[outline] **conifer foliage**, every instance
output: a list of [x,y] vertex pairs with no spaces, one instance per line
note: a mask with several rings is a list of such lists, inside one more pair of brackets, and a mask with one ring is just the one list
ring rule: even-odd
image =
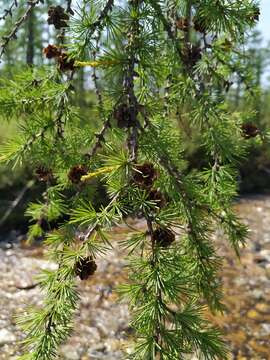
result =
[[[147,230],[139,231],[120,243],[128,252],[129,283],[121,286],[120,293],[129,303],[132,317],[131,324],[136,334],[133,353],[128,355],[128,359],[184,359],[187,354],[195,353],[203,359],[226,359],[228,352],[219,330],[211,326],[204,318],[204,307],[208,306],[212,312],[223,310],[221,286],[218,274],[222,263],[211,238],[216,227],[221,227],[238,255],[246,235],[246,228],[239,221],[231,209],[232,200],[237,193],[237,165],[244,155],[248,145],[260,131],[253,131],[252,119],[242,119],[240,114],[232,113],[226,103],[226,96],[234,74],[243,72],[241,47],[247,31],[254,26],[259,16],[258,4],[251,0],[83,0],[77,3],[54,4],[48,8],[48,23],[58,33],[57,42],[44,45],[44,53],[49,65],[42,68],[36,67],[14,74],[14,79],[5,81],[0,88],[0,112],[2,116],[17,118],[20,130],[1,150],[1,160],[17,166],[25,162],[32,168],[36,178],[47,185],[43,203],[29,204],[27,214],[32,222],[29,232],[31,238],[46,233],[46,242],[51,259],[58,263],[58,270],[41,274],[40,283],[45,295],[43,308],[31,311],[21,322],[26,334],[24,360],[50,360],[57,357],[57,348],[69,335],[72,328],[72,317],[80,298],[75,283],[95,276],[99,260],[111,246],[108,235],[109,230],[130,216],[138,216],[145,219]],[[80,66],[91,72],[96,95],[96,101],[90,118],[83,119],[73,100],[76,89],[73,84]],[[200,171],[190,170],[186,161],[189,144],[199,142],[201,151],[207,156],[209,166]],[[47,6],[40,1],[34,0],[27,3],[25,13],[17,21],[12,32],[4,37],[0,54],[4,55],[6,47],[14,38],[21,25],[35,6]],[[89,200],[96,179],[100,179],[106,189],[109,199],[107,204],[96,209]],[[92,126],[96,120],[100,129],[95,133]],[[58,224],[51,229],[51,222]]]

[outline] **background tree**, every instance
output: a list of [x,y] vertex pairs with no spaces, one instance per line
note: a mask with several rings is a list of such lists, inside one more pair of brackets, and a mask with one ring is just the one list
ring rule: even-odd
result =
[[[70,1],[65,8],[55,4],[48,9],[48,23],[56,29],[56,42],[46,45],[44,52],[47,61],[55,61],[57,66],[36,67],[11,73],[13,78],[0,89],[0,116],[15,118],[20,125],[20,132],[2,146],[1,159],[16,166],[27,163],[39,180],[47,184],[43,202],[28,205],[27,215],[32,219],[29,236],[33,238],[48,232],[46,243],[50,249],[50,257],[59,264],[57,271],[43,273],[40,282],[46,293],[43,309],[33,309],[21,323],[27,333],[25,359],[53,359],[56,355],[58,346],[70,333],[73,315],[79,296],[76,289],[76,276],[83,280],[94,275],[98,265],[98,258],[111,246],[107,233],[112,227],[132,216],[144,217],[147,227],[122,243],[129,253],[130,282],[120,288],[121,294],[128,299],[133,317],[132,324],[138,338],[130,359],[183,359],[186,354],[195,352],[207,359],[227,359],[227,350],[218,329],[212,328],[204,318],[202,300],[213,311],[223,311],[222,294],[218,275],[222,259],[217,255],[211,236],[216,226],[221,227],[238,255],[247,232],[230,207],[237,192],[237,168],[251,142],[264,135],[253,121],[233,109],[227,95],[234,77],[239,76],[249,97],[254,95],[253,82],[243,65],[242,45],[245,41],[245,32],[254,26],[259,17],[259,8],[254,1],[176,1],[131,0],[119,3],[99,0],[82,2],[71,8]],[[96,98],[91,111],[85,112],[76,107],[77,92],[82,89],[85,80],[78,79],[79,68],[91,69]],[[42,3],[36,0],[27,3],[13,29],[3,40],[2,53],[4,53],[22,24],[31,20],[30,14]],[[187,162],[191,148],[196,145],[204,156],[205,166],[201,169],[191,169]],[[106,189],[108,201],[95,207],[90,200],[94,191],[99,178]]]

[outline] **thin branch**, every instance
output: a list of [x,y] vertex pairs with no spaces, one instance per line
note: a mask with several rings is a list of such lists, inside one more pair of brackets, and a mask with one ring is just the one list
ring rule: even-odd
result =
[[72,15],[74,15],[74,11],[72,9],[72,0],[67,0],[67,4],[66,11]]
[[[97,70],[96,67],[93,67],[93,71],[92,76],[93,81],[96,95],[97,97],[99,113],[100,113],[103,118],[105,113],[104,109],[104,105],[102,96],[100,90],[98,82]],[[101,31],[99,31],[96,40],[96,49],[93,50],[93,60],[95,63],[97,55],[97,54],[100,50],[99,43],[101,36]]]
[[32,188],[35,182],[34,180],[31,180],[27,182],[27,183],[20,192],[14,201],[13,200],[10,207],[9,207],[0,221],[0,227],[3,226],[6,221],[19,204],[23,198],[25,194],[28,190]]
[[82,50],[83,49],[89,44],[91,38],[97,29],[100,31],[102,30],[103,26],[103,22],[106,18],[108,15],[110,11],[112,11],[114,4],[114,0],[108,0],[104,7],[100,13],[97,19],[93,24],[89,26],[86,37],[85,36],[84,44],[81,45]]
[[[138,44],[138,38],[140,29],[138,20],[134,19],[131,24],[130,28],[127,34],[128,41],[127,45],[126,50],[128,54],[128,63],[124,79],[124,90],[126,93],[128,99],[130,118],[132,126],[127,140],[127,145],[129,150],[130,158],[130,162],[135,162],[137,157],[138,143],[138,132],[139,122],[137,118],[138,110],[138,102],[134,90],[134,80],[135,66],[138,59],[136,59],[136,48]],[[139,10],[140,0],[130,0],[129,4],[136,12]]]
[[105,18],[106,18],[108,14],[112,9],[114,4],[114,0],[108,0],[106,4],[100,14],[97,20],[92,24],[89,35],[90,37],[94,33],[97,28],[100,28],[100,26]]
[[149,0],[149,2],[154,10],[161,21],[166,32],[167,32],[168,36],[175,46],[176,49],[179,56],[182,60],[183,62],[183,56],[181,47],[178,39],[176,38],[175,33],[173,30],[173,26],[170,22],[164,15],[160,6],[156,0]]
[[105,134],[110,127],[111,129],[111,122],[113,118],[114,110],[118,105],[120,100],[120,98],[115,104],[112,112],[108,115],[107,119],[103,122],[103,125],[101,129],[98,133],[95,133],[95,140],[93,145],[89,151],[85,153],[85,157],[89,160],[90,159],[96,155],[99,148],[102,148],[102,146],[105,141]]
[[[56,132],[59,138],[63,138],[63,131],[64,133],[63,126],[64,124],[62,120],[65,108],[65,97],[67,96],[67,92],[71,89],[68,86],[61,95],[59,103],[59,107],[56,118],[54,121],[47,124],[43,127],[42,127],[38,133],[32,135],[23,147],[22,151],[24,151],[32,146],[37,139],[39,138],[43,138],[48,130],[52,127],[56,126]],[[70,80],[72,80],[73,74],[74,73],[72,73],[69,79]]]
[[[80,233],[78,237],[80,241],[84,242],[88,240],[92,235],[100,226],[100,225],[97,221],[95,224],[88,227],[85,232]],[[103,211],[109,211],[118,199],[121,193],[120,191],[118,192],[117,192],[110,202],[105,208]]]
[[[61,96],[59,104],[58,112],[57,117],[55,121],[55,123],[57,127],[57,134],[61,140],[64,136],[64,127],[65,123],[62,119],[65,109],[65,99],[68,95],[68,91],[69,92],[71,88],[69,85],[65,90]],[[71,83],[73,79],[75,71],[76,70],[72,70],[67,80],[67,82]]]
[[10,5],[8,8],[4,9],[4,13],[1,17],[0,15],[0,21],[5,20],[7,17],[8,16],[12,17],[13,13],[12,12],[14,7],[15,9],[18,5],[18,1],[16,0],[14,0]]
[[42,0],[34,0],[28,2],[28,7],[24,14],[19,18],[15,24],[14,28],[11,31],[7,36],[3,36],[2,39],[3,41],[1,45],[0,56],[0,60],[3,55],[9,43],[12,39],[16,39],[16,36],[18,31],[21,26],[27,19],[31,12],[34,7],[38,5],[41,1]]
[[90,159],[94,156],[95,156],[98,150],[98,149],[102,147],[102,143],[104,143],[105,139],[104,137],[107,130],[111,127],[111,123],[112,115],[107,118],[107,119],[104,123],[102,128],[100,132],[95,134],[96,140],[93,146],[85,155],[88,159]]

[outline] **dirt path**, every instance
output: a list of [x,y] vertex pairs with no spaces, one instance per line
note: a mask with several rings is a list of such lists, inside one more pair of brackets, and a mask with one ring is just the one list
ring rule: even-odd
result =
[[[232,359],[242,359],[262,360],[270,359],[270,199],[265,196],[241,200],[236,207],[246,223],[250,225],[251,231],[247,246],[242,252],[241,263],[220,236],[216,239],[220,254],[224,255],[224,269],[222,276],[224,283],[225,303],[228,309],[223,316],[209,317],[223,329],[232,350]],[[128,340],[132,330],[128,327],[128,310],[126,305],[118,303],[113,289],[122,282],[125,275],[123,255],[117,247],[104,259],[99,261],[98,271],[92,280],[85,282],[78,282],[81,295],[80,307],[75,318],[75,330],[68,342],[61,349],[61,359],[70,360],[90,360],[94,359],[107,360],[120,360],[122,356],[122,350],[127,348]],[[37,287],[32,286],[35,282],[34,277],[42,269],[53,269],[55,265],[48,262],[43,258],[42,249],[24,249],[17,246],[9,249],[0,248],[0,360],[15,360],[20,351],[20,346],[18,342],[22,336],[14,321],[14,316],[23,313],[29,304],[41,305],[42,295]],[[117,240],[123,239],[129,230],[125,227],[118,227],[114,233]]]

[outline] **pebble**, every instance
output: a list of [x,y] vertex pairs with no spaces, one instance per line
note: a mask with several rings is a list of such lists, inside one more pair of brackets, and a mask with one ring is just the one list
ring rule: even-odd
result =
[[2,329],[0,329],[0,345],[2,345],[15,342],[16,340],[16,338],[14,334],[8,330],[4,328]]
[[249,310],[247,314],[247,317],[250,319],[259,319],[261,316],[257,311],[252,309],[253,310]]
[[269,353],[269,346],[267,344],[259,342],[257,342],[253,339],[249,342],[249,346],[254,350],[256,354],[261,354],[262,356],[260,359],[263,359],[263,356],[267,355],[268,357]]
[[264,303],[258,303],[258,305],[257,303],[255,307],[256,309],[256,310],[262,313],[270,313],[270,306],[268,304]]
[[270,280],[270,263],[266,265],[265,268],[266,275]]
[[266,336],[270,335],[270,323],[264,323],[261,325],[263,330],[264,335],[268,335]]
[[254,289],[251,291],[251,295],[254,299],[258,300],[263,299],[264,295],[264,291],[260,289]]
[[61,357],[62,356],[67,360],[80,360],[80,355],[79,355],[77,350],[73,348],[75,347],[71,345],[63,345],[60,350],[59,352]]

